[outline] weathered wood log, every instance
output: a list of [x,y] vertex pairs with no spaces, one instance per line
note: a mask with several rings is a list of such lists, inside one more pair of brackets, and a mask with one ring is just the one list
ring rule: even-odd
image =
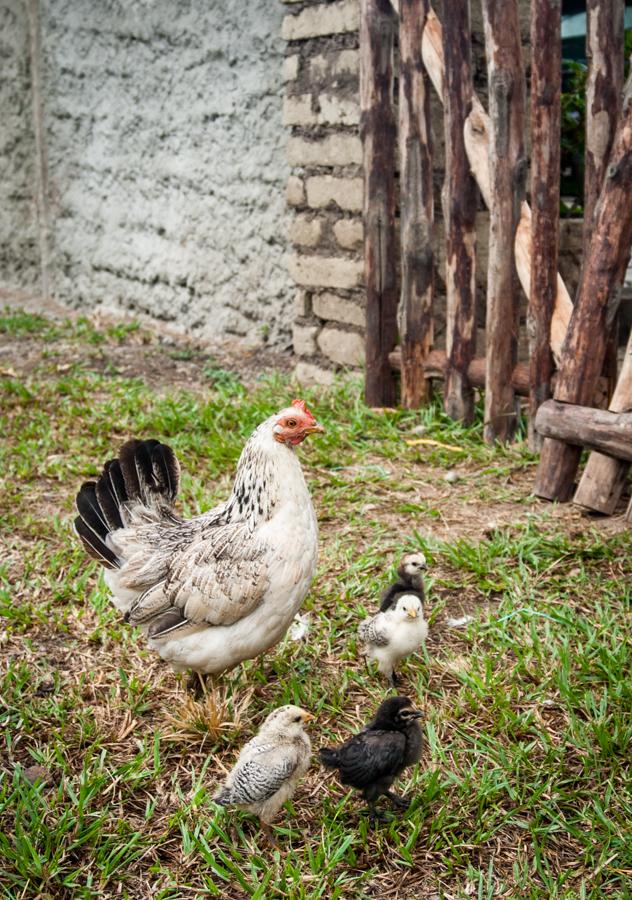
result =
[[[471,169],[488,209],[490,204],[489,157],[489,117],[475,95],[472,99],[472,109],[465,124],[465,142]],[[422,38],[422,57],[427,71],[440,99],[444,102],[444,66],[441,25],[435,13],[431,10],[427,18]],[[515,239],[515,259],[520,282],[526,295],[530,296],[531,240],[531,213],[528,203],[522,202],[521,215]],[[571,299],[562,279],[558,274],[554,312],[551,323],[551,347],[555,360],[559,359],[573,307]]]
[[487,287],[485,414],[484,439],[489,443],[512,440],[517,427],[519,408],[511,383],[511,374],[517,362],[519,322],[519,298],[514,256],[514,243],[525,189],[526,165],[524,146],[524,121],[525,91],[517,0],[482,0],[487,62],[490,112],[489,164],[491,185],[489,256]]
[[[584,182],[584,227],[583,236],[584,256],[587,252],[593,228],[595,208],[608,163],[617,123],[624,77],[624,56],[623,52],[624,34],[624,3],[620,0],[586,0],[587,18],[586,51],[587,61],[585,167]],[[613,392],[617,379],[618,321],[616,316],[606,345],[603,373],[609,380],[609,393]]]
[[[446,380],[449,363],[445,350],[432,350],[426,359],[423,370],[425,379],[429,380],[433,379]],[[479,357],[471,360],[468,365],[467,374],[468,382],[472,388],[485,388],[485,376],[486,362],[484,357]],[[527,363],[518,363],[511,374],[511,381],[515,392],[522,396],[527,397],[529,392],[529,369]],[[401,366],[401,353],[398,346],[389,356],[391,364],[395,370],[399,370]]]
[[556,400],[549,400],[541,405],[536,417],[536,427],[541,434],[548,438],[554,438],[580,448],[585,447],[602,452],[617,459],[632,461],[632,412],[619,413],[561,402]]
[[421,38],[430,0],[400,0],[399,34],[400,66],[399,81],[399,122],[401,254],[402,264],[399,315],[400,341],[402,356],[401,379],[401,401],[404,408],[415,409],[427,400],[427,383],[423,373],[423,365],[432,347],[434,274],[432,235],[434,214],[433,201],[432,146],[430,115],[430,91],[421,58]]
[[[447,371],[447,357],[444,350],[432,350],[424,363],[424,377],[428,380],[445,380]],[[512,372],[511,381],[515,393],[522,397],[529,397],[529,363],[518,363]],[[470,385],[474,388],[484,388],[486,363],[484,357],[473,358],[468,366],[467,375]],[[605,409],[605,381],[600,377],[593,398],[593,406]],[[390,362],[394,370],[399,371],[401,367],[401,352],[398,346],[389,355]],[[552,382],[555,387],[555,375]]]
[[[582,507],[608,515],[612,514],[620,497],[628,475],[629,464],[597,452],[593,452],[588,459],[574,497],[574,502]],[[617,384],[609,406],[611,412],[623,412],[632,409],[632,331],[631,331]]]
[[555,305],[559,243],[560,140],[561,112],[561,5],[559,0],[533,0],[531,14],[531,195],[532,204],[530,293],[527,324],[530,358],[529,445],[532,450],[540,450],[542,440],[535,428],[535,417],[538,407],[552,395],[551,381],[555,368],[550,344],[551,322]]
[[366,366],[365,399],[368,406],[394,406],[397,398],[396,382],[388,358],[397,338],[397,290],[395,248],[395,179],[396,133],[393,106],[393,51],[395,31],[395,18],[389,0],[362,0],[360,22],[360,87],[364,177],[364,236],[366,299]]
[[450,417],[470,424],[474,417],[474,397],[467,373],[476,351],[475,221],[477,202],[477,187],[471,172],[464,141],[464,124],[471,107],[473,92],[471,56],[470,0],[444,0],[443,50],[445,63],[444,119],[445,131],[445,177],[443,189],[443,210],[446,239],[446,346],[448,361],[444,391],[444,407]]
[[[622,110],[605,179],[596,208],[593,236],[581,270],[576,302],[564,346],[555,391],[555,399],[567,403],[582,405],[590,403],[603,363],[607,334],[620,303],[620,290],[632,243],[632,203],[630,199],[630,185],[632,177],[632,76],[629,76],[624,93]],[[548,439],[544,442],[536,479],[535,493],[548,499],[569,500],[572,496],[574,479],[579,461],[578,447],[566,445],[557,440]]]

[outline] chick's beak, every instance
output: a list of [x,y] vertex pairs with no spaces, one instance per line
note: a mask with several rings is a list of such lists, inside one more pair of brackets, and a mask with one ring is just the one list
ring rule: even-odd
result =
[[415,712],[411,714],[411,718],[418,719],[420,719],[424,717],[424,713],[420,711],[415,711]]
[[306,723],[315,719],[314,715],[307,711],[303,711],[303,719],[304,723]]
[[407,611],[407,615],[413,619],[417,617],[417,610],[413,608],[412,608]]

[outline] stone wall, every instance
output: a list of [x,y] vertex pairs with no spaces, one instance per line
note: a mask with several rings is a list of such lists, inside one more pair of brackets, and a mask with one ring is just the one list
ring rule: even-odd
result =
[[41,264],[34,227],[36,153],[33,147],[27,5],[39,10],[43,128],[48,165],[47,209],[50,286],[53,297],[69,306],[88,310],[101,307],[168,321],[181,331],[208,339],[233,335],[250,342],[290,343],[292,286],[285,259],[286,217],[284,190],[288,175],[282,121],[282,8],[270,0],[139,0],[130,4],[117,0],[45,0],[29,4],[19,0],[0,0],[2,39],[0,106],[3,121],[0,160],[7,171],[0,210],[0,289],[29,290],[39,283]]
[[[284,122],[289,132],[287,156],[292,169],[287,185],[287,200],[294,213],[289,235],[293,246],[289,269],[296,284],[293,348],[298,357],[297,376],[304,381],[330,382],[337,369],[360,366],[364,358],[364,322],[362,194],[362,150],[359,135],[359,53],[358,48],[359,0],[337,0],[323,3],[319,0],[287,0],[282,33],[286,40]],[[436,297],[435,304],[435,347],[445,346],[444,246],[440,196],[443,177],[443,108],[430,87],[434,144]],[[477,270],[479,353],[484,353],[484,322],[489,216],[482,206],[477,221]],[[562,225],[560,271],[570,287],[577,283],[581,248],[580,224],[566,221]],[[480,2],[472,3],[474,79],[477,92],[485,100],[486,71]],[[520,0],[522,40],[526,46],[529,32],[529,1]],[[526,353],[524,329],[522,355]],[[440,15],[440,4],[434,4]]]

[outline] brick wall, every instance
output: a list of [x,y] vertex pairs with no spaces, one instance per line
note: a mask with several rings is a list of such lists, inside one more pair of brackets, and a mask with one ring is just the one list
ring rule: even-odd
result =
[[[292,346],[298,358],[297,375],[301,381],[330,382],[336,369],[361,366],[364,358],[364,312],[361,142],[359,136],[359,53],[358,48],[359,0],[283,0],[286,9],[281,32],[286,41],[284,68],[285,92],[283,122],[288,131],[287,158],[291,168],[285,197],[291,210],[289,272],[296,285]],[[434,144],[436,297],[435,302],[435,347],[442,348],[445,340],[444,245],[441,217],[441,190],[443,179],[443,108],[431,88],[431,113]],[[477,220],[477,272],[479,353],[484,353],[484,320],[488,238],[488,214],[482,207]],[[560,272],[571,290],[577,282],[581,247],[581,223],[568,220],[562,223]],[[474,79],[477,92],[485,101],[486,72],[480,2],[474,0],[472,7]],[[529,1],[520,0],[522,43],[528,42]],[[521,356],[526,356],[526,334],[523,328]],[[525,45],[525,63],[529,53]]]

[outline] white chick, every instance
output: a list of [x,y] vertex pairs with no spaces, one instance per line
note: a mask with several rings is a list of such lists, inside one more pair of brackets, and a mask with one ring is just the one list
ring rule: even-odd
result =
[[397,685],[397,676],[395,668],[401,660],[419,648],[428,635],[428,625],[424,617],[422,601],[416,594],[400,594],[395,602],[384,611],[361,623],[358,630],[359,639],[365,644],[364,651],[368,659],[377,660],[379,671],[386,675],[392,687]]
[[271,843],[275,843],[270,827],[271,822],[284,803],[293,796],[299,782],[309,768],[311,757],[311,742],[303,728],[306,723],[314,718],[312,714],[296,706],[288,705],[275,709],[266,719],[256,736],[243,747],[235,765],[213,798],[216,803],[225,806],[234,806],[258,815],[264,832]]

